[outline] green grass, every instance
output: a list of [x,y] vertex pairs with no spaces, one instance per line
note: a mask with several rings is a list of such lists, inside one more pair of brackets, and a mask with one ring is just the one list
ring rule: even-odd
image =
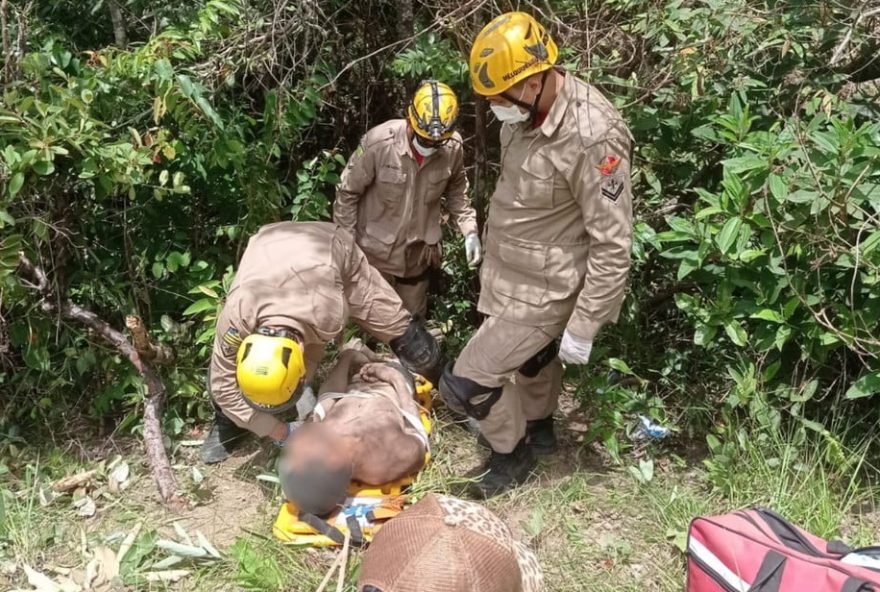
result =
[[[701,462],[668,462],[669,452],[648,449],[656,467],[649,482],[640,482],[624,467],[610,466],[591,449],[566,447],[557,458],[542,461],[537,479],[486,504],[535,550],[545,572],[548,592],[652,590],[681,591],[684,575],[683,549],[688,524],[694,516],[719,513],[750,505],[767,505],[821,536],[841,536],[856,545],[871,543],[876,531],[876,515],[858,513],[873,499],[875,491],[855,477],[866,459],[866,447],[842,452],[834,439],[764,437],[739,443],[712,457],[706,469]],[[167,513],[143,493],[153,486],[142,472],[135,491],[111,499],[100,497],[98,516],[87,520],[77,516],[64,498],[45,508],[40,505],[39,488],[51,481],[37,465],[22,478],[0,477],[3,505],[0,515],[0,567],[27,564],[46,573],[53,564],[81,570],[97,548],[105,546],[117,552],[123,536],[140,520],[145,528],[124,562],[122,581],[135,589],[174,590],[315,590],[334,559],[336,551],[298,548],[279,544],[270,535],[270,525],[281,501],[270,491],[250,483],[266,461],[254,460],[234,469],[205,469],[206,489],[235,480],[252,488],[238,504],[253,504],[257,509],[239,522],[222,548],[222,560],[183,564],[192,574],[175,583],[146,583],[143,577],[169,554],[156,546],[157,538],[175,538],[172,522],[189,518]],[[480,463],[484,454],[462,428],[437,420],[433,462],[423,471],[412,492],[416,498],[430,491],[456,492],[464,482],[459,476]],[[0,569],[0,589],[27,587],[20,568],[11,575]],[[346,590],[354,591],[361,553],[355,550],[349,561]],[[227,513],[217,496],[201,502],[221,513]],[[182,483],[187,472],[184,459],[177,459]],[[62,464],[51,468],[52,479],[65,473]],[[82,467],[71,464],[70,473]]]

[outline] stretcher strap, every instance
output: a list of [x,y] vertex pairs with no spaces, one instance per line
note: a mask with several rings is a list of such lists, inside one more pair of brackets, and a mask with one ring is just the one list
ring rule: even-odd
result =
[[[339,529],[314,514],[306,513],[300,513],[299,519],[306,524],[322,535],[325,536],[338,545],[343,545],[345,536]],[[366,542],[363,532],[355,516],[346,516],[346,524],[350,533],[350,545],[358,547],[362,547]]]

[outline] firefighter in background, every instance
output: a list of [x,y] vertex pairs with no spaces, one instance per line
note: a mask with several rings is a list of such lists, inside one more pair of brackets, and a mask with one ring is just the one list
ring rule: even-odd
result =
[[493,450],[487,463],[477,471],[476,494],[494,496],[527,478],[536,465],[535,454],[552,453],[557,445],[552,421],[561,387],[562,363],[586,364],[597,332],[606,323],[616,321],[622,303],[630,262],[632,223],[630,163],[632,136],[617,110],[597,89],[555,66],[559,50],[551,37],[533,17],[518,11],[495,17],[478,35],[471,50],[469,66],[473,90],[486,97],[493,113],[501,122],[501,173],[491,199],[484,237],[486,258],[482,266],[479,311],[488,316],[454,362],[445,370],[438,389],[449,406],[480,420],[481,433]]
[[467,196],[468,184],[463,161],[462,138],[455,130],[459,107],[455,93],[445,84],[430,79],[419,87],[407,108],[405,119],[390,120],[368,131],[349,160],[337,187],[333,213],[334,221],[351,232],[372,266],[378,269],[399,294],[406,308],[414,315],[424,318],[427,312],[428,272],[433,267],[439,267],[442,253],[441,198],[445,198],[445,207],[464,236],[468,266],[476,267],[482,258],[475,213]]

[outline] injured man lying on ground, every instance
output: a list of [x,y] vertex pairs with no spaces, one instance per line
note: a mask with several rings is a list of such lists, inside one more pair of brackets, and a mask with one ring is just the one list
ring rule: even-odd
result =
[[288,440],[279,469],[282,487],[286,497],[304,513],[323,516],[338,508],[344,502],[349,484],[352,480],[371,485],[380,485],[412,475],[423,467],[429,447],[428,434],[420,419],[413,375],[397,362],[381,361],[367,348],[343,350],[336,365],[321,386],[317,404],[310,419],[296,430]]

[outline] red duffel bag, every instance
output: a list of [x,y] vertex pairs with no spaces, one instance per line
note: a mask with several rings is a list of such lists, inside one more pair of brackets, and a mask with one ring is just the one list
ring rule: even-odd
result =
[[691,523],[688,539],[687,592],[880,592],[880,547],[853,549],[838,541],[827,541],[804,531],[771,510],[758,508],[711,517],[699,517]]

